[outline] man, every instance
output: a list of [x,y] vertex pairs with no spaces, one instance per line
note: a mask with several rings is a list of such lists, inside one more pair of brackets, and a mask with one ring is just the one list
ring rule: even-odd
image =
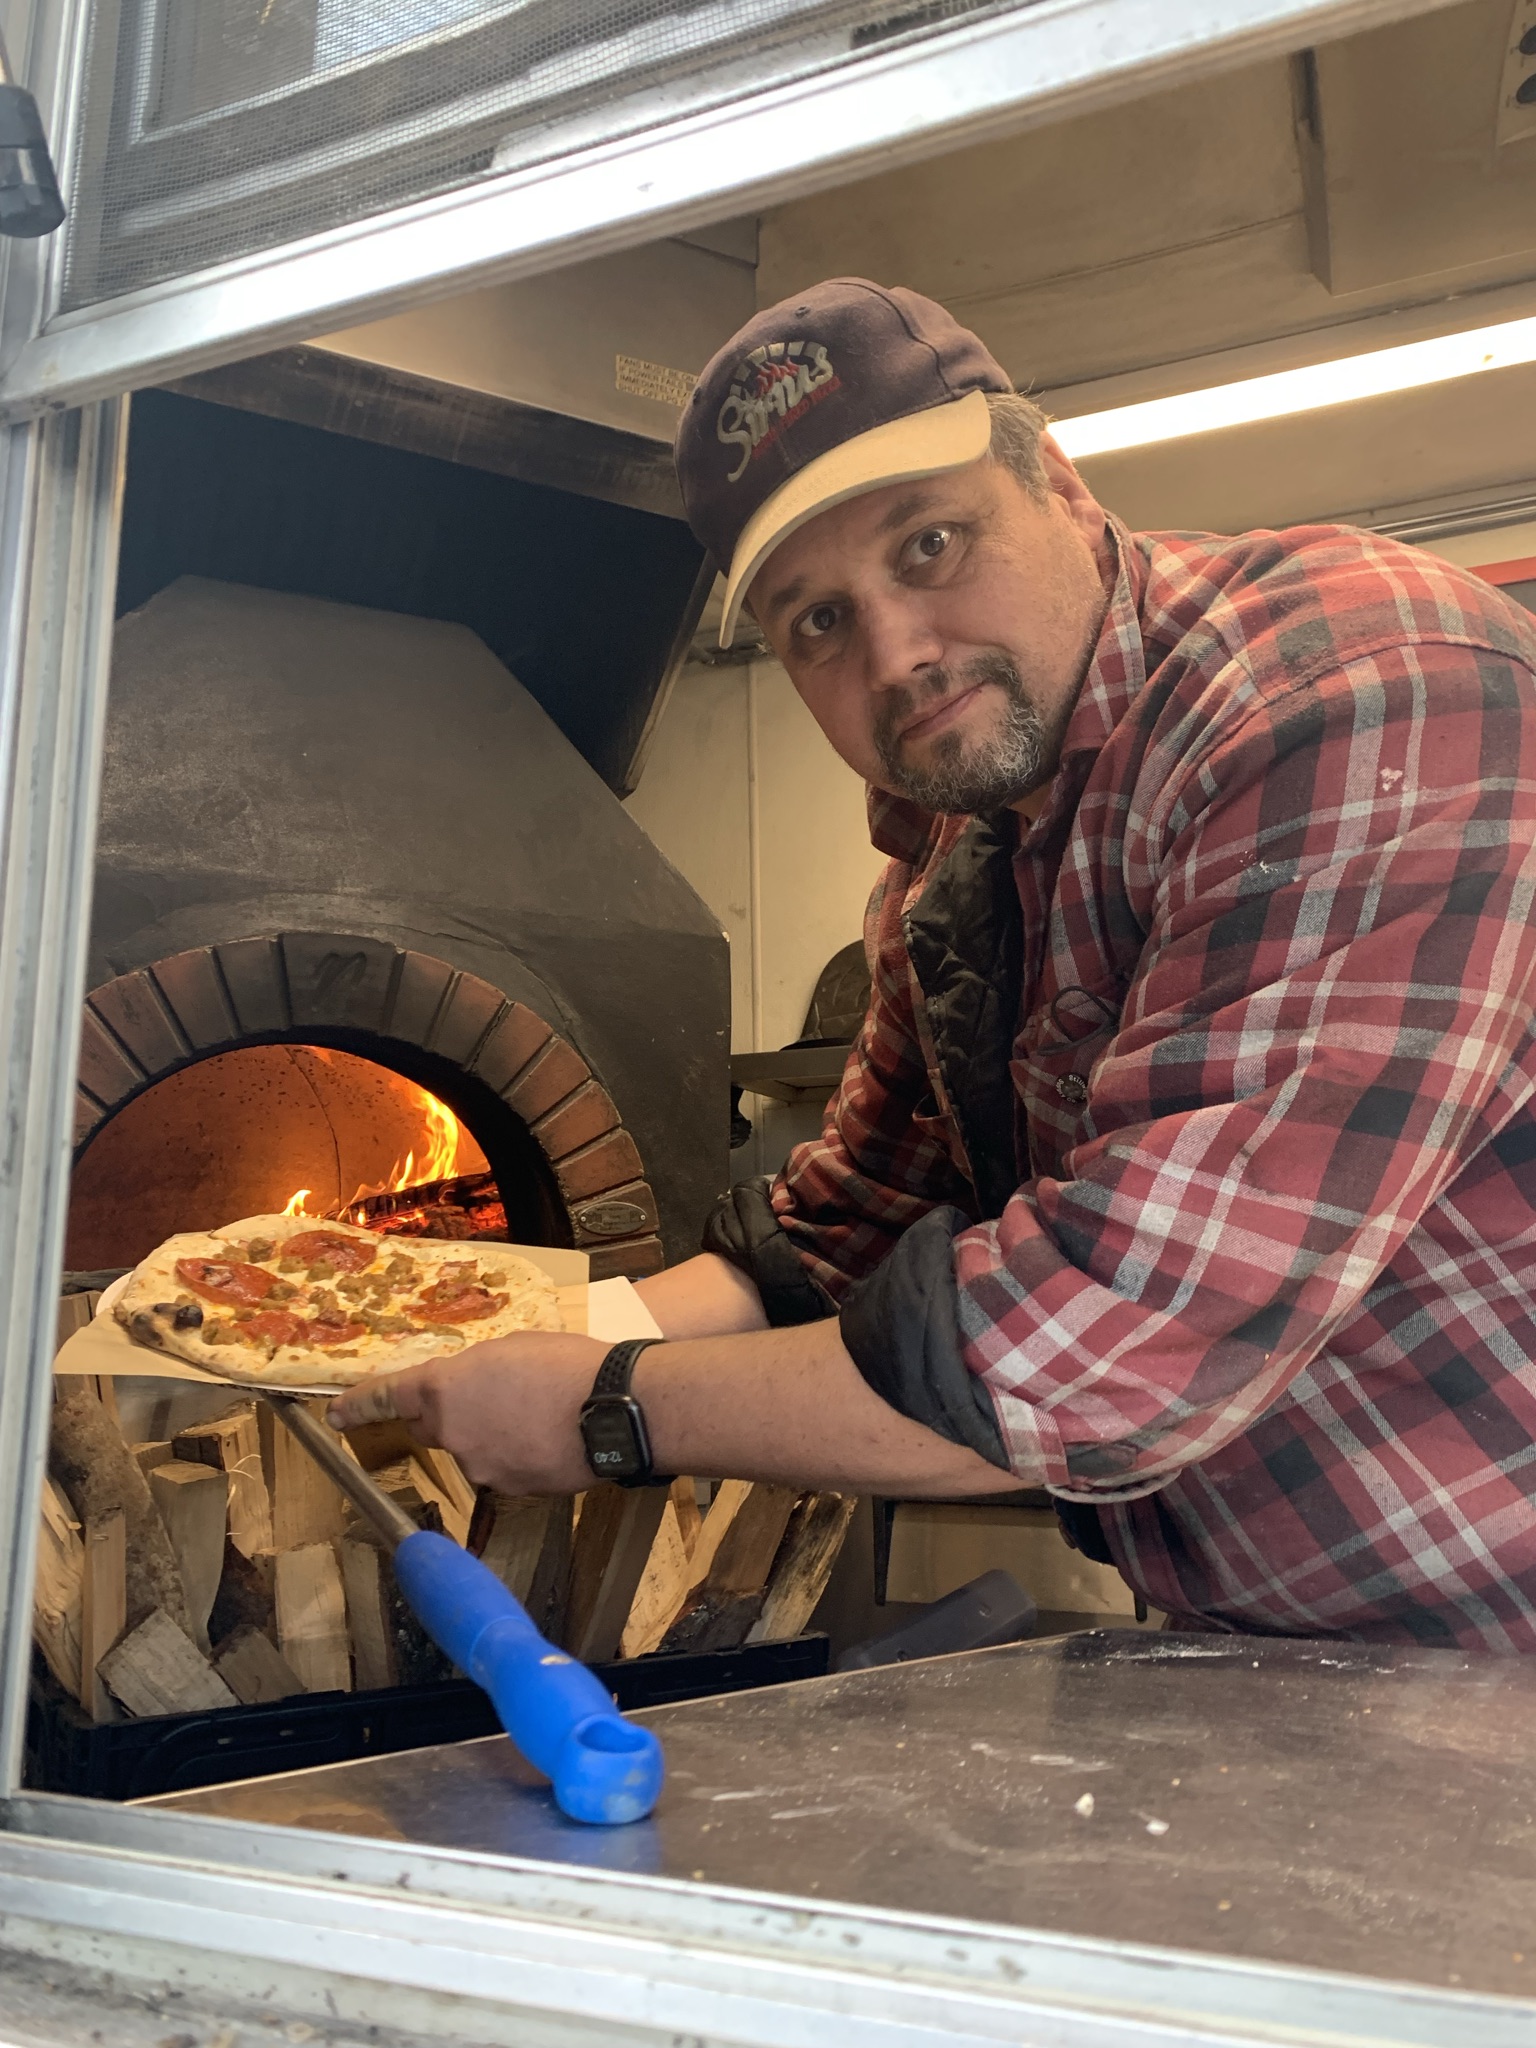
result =
[[1530,1030],[1536,984],[1536,630],[1491,588],[1423,554],[1346,529],[1241,536],[1131,535],[1106,514],[981,342],[917,295],[839,279],[759,315],[705,371],[679,430],[678,466],[691,521],[727,576],[725,635],[744,601],[835,749],[870,783],[873,838],[892,860],[869,910],[872,1007],[819,1141],[799,1148],[773,1186],[737,1187],[707,1226],[707,1252],[641,1288],[668,1341],[609,1360],[594,1340],[527,1335],[395,1376],[337,1402],[340,1420],[393,1408],[460,1456],[471,1476],[516,1491],[579,1488],[598,1472],[692,1471],[947,1497],[1047,1484],[1074,1539],[1160,1608],[1223,1628],[1536,1649],[1536,1053]]

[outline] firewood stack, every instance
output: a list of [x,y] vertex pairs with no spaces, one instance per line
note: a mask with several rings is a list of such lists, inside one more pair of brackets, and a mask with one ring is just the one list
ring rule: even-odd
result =
[[[55,1679],[96,1720],[199,1712],[308,1694],[418,1684],[449,1675],[447,1664],[404,1606],[381,1542],[263,1401],[231,1398],[230,1412],[157,1443],[128,1444],[118,1428],[111,1382],[73,1374],[57,1379],[34,1605],[35,1640]],[[717,1650],[800,1635],[825,1588],[855,1509],[852,1497],[725,1480],[701,1514],[699,1486],[681,1478],[667,1490],[597,1485],[578,1497],[508,1497],[472,1488],[451,1456],[414,1445],[402,1425],[384,1424],[349,1432],[349,1449],[419,1525],[441,1530],[481,1555],[551,1638],[589,1663],[670,1650]]]

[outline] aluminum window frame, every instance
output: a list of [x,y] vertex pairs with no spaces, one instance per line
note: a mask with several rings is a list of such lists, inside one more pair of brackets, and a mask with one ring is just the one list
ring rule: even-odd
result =
[[[1455,0],[1035,0],[1017,9],[933,31],[775,89],[669,121],[662,94],[651,126],[331,231],[70,313],[59,313],[59,251],[46,244],[19,259],[38,270],[29,287],[38,322],[0,373],[0,422],[29,418],[52,406],[75,405],[412,308],[449,292],[501,283],[703,225],[953,148],[1094,109],[1159,87],[1453,4]],[[70,110],[78,112],[80,56],[76,49]]]
[[[871,59],[860,75],[735,110],[379,222],[41,332],[52,257],[12,244],[0,335],[15,349],[3,385],[10,423],[0,435],[0,1441],[0,1946],[119,1970],[129,1983],[184,1984],[393,2027],[431,2018],[433,2037],[503,2042],[730,2041],[782,2048],[831,2039],[855,2048],[1030,2042],[1033,2048],[1159,2048],[1159,2044],[1410,2043],[1420,2048],[1525,2048],[1535,2008],[1529,2002],[688,1884],[120,1808],[17,1789],[30,1659],[31,1600],[93,851],[129,389],[442,294],[698,223],[750,201],[818,188],[866,167],[1107,101],[1142,86],[1448,3],[1426,0],[1189,0],[1171,26],[1169,0],[1050,0],[1023,16]],[[42,8],[34,72],[68,167],[79,11]],[[731,166],[786,136],[800,139],[770,177]]]
[[205,1990],[209,1985],[322,2018],[422,2029],[427,2039],[502,2044],[624,2042],[795,2048],[1121,2048],[1465,2048],[1529,2048],[1530,2002],[892,1911],[876,1911],[657,1878],[465,1854],[34,1795],[0,1807],[0,1926],[29,1952]]
[[[676,0],[636,0],[643,17],[598,40],[572,39],[590,75],[555,92],[547,75],[556,54],[530,65],[518,57],[570,12],[569,0],[497,0],[497,19],[468,18],[210,108],[161,115],[157,102],[166,87],[161,56],[179,8],[206,6],[208,0],[94,0],[95,33],[115,45],[124,89],[107,117],[94,121],[93,160],[111,173],[118,203],[139,216],[138,237],[146,262],[174,251],[180,237],[258,199],[279,213],[288,193],[312,180],[389,181],[401,158],[421,160],[421,192],[434,184],[432,171],[510,146],[521,163],[567,153],[594,127],[606,140],[655,118],[657,108],[717,104],[758,88],[777,51],[789,51],[797,75],[847,56],[847,23],[796,19],[830,6],[867,6],[870,0],[776,0],[785,17],[752,29],[752,57],[742,61],[731,54],[742,0],[690,0],[686,18],[696,34],[696,53],[678,48]],[[281,116],[292,131],[278,160],[254,170],[229,165]],[[348,125],[353,93],[363,78],[380,104],[380,118],[367,128]],[[1009,0],[960,0],[977,11],[1005,6]],[[107,237],[106,254],[124,253],[121,235]],[[647,76],[646,93],[628,82]],[[932,33],[926,24],[904,33]]]

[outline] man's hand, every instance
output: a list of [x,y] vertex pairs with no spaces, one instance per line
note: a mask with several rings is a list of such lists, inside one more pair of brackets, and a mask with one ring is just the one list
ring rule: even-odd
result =
[[327,1415],[337,1429],[391,1419],[403,1420],[419,1443],[451,1451],[471,1482],[511,1494],[576,1492],[592,1484],[579,1432],[579,1413],[609,1346],[586,1336],[531,1332],[474,1344],[457,1356],[436,1358],[394,1373],[376,1375],[336,1398]]

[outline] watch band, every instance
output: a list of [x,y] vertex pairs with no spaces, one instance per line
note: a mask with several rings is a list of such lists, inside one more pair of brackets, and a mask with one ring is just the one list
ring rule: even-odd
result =
[[628,1396],[635,1366],[642,1352],[661,1339],[640,1338],[620,1341],[608,1351],[599,1369],[588,1398],[593,1399],[613,1395]]
[[[643,1351],[663,1339],[642,1338],[621,1341],[607,1351],[580,1414],[580,1427],[588,1462],[595,1476],[627,1488],[671,1485],[671,1477],[655,1472],[643,1410],[629,1389],[636,1363]],[[615,1443],[613,1431],[622,1417],[621,1435],[627,1438],[627,1459],[624,1445]]]

